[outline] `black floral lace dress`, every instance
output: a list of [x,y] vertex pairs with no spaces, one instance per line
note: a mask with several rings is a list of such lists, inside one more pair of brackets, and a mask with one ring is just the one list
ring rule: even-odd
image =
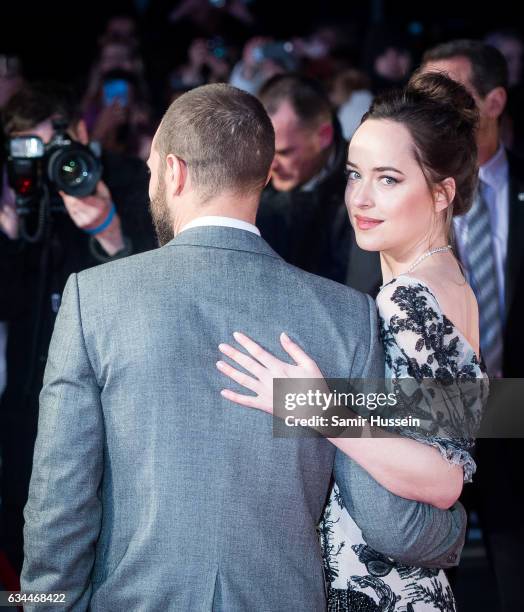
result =
[[[345,509],[338,489],[335,484],[319,527],[328,591],[328,611],[333,612],[416,612],[425,611],[456,612],[455,602],[448,580],[442,570],[405,566],[375,551],[366,544],[359,528]],[[419,280],[406,275],[402,275],[382,287],[377,299],[380,329],[386,360],[386,379],[436,379],[440,381],[460,380],[473,381],[481,400],[469,404],[469,417],[477,422],[481,417],[471,406],[479,407],[487,394],[487,376],[473,349],[458,329],[447,319],[429,288]],[[474,444],[471,438],[427,436],[423,437],[413,436],[421,441],[436,446],[447,461],[464,466],[464,481],[469,482],[476,468],[470,453]],[[465,415],[450,415],[460,420]],[[456,410],[468,411],[462,406]]]

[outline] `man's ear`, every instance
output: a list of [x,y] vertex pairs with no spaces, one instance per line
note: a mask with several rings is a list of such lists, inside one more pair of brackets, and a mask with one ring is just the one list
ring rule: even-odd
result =
[[334,136],[334,129],[332,123],[326,122],[321,124],[317,130],[317,136],[322,150],[329,148],[333,142]]
[[507,93],[504,87],[495,87],[485,96],[483,103],[483,111],[489,118],[498,119],[504,111],[507,100]]
[[435,186],[434,195],[435,211],[438,213],[447,208],[452,202],[455,196],[456,190],[455,178],[449,177],[443,180]]
[[89,143],[89,136],[87,127],[86,122],[82,119],[80,119],[74,128],[74,136],[81,144],[86,145]]
[[188,181],[188,170],[185,161],[173,154],[169,154],[166,159],[166,184],[168,189],[168,193],[173,197],[180,196],[184,189]]

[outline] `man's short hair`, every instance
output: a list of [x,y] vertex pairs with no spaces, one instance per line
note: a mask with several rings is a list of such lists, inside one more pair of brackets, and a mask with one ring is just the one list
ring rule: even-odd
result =
[[155,145],[163,164],[167,155],[173,154],[186,162],[193,182],[203,201],[210,199],[214,195],[224,192],[243,194],[260,193],[265,186],[274,155],[275,141],[273,126],[261,103],[252,95],[226,84],[210,84],[193,89],[181,96],[173,102],[163,117],[155,139]]
[[508,88],[508,72],[507,63],[502,53],[497,49],[480,41],[467,39],[459,39],[440,44],[426,51],[422,59],[422,64],[460,57],[468,59],[471,65],[471,83],[480,97],[483,98],[496,87]]
[[2,114],[2,119],[4,131],[8,136],[16,132],[29,130],[46,120],[52,118],[60,118],[70,126],[74,125],[81,118],[78,101],[71,89],[64,85],[49,81],[24,85],[8,102]]
[[287,102],[291,105],[301,124],[308,127],[316,127],[320,124],[333,119],[333,109],[329,99],[321,84],[310,78],[294,74],[284,74],[274,76],[265,83],[257,95],[270,115],[275,115],[282,103]]

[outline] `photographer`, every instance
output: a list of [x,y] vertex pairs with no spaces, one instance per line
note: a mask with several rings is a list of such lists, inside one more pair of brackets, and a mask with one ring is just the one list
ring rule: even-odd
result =
[[[251,94],[256,95],[264,83],[275,75],[287,72],[289,68],[284,66],[266,50],[275,46],[275,42],[272,38],[258,36],[248,40],[244,47],[241,60],[233,67],[229,81],[230,84]],[[293,58],[289,53],[289,59]]]
[[[32,138],[31,143],[43,145],[47,158],[21,160],[29,165],[52,163],[52,151],[60,151],[69,145],[72,152],[60,163],[56,175],[70,181],[96,180],[101,165],[101,179],[93,184],[90,195],[79,197],[65,194],[48,175],[51,171],[41,167],[26,179],[13,172],[13,159],[8,160],[3,172],[0,211],[0,320],[8,321],[7,362],[7,384],[0,406],[0,446],[2,454],[2,543],[14,568],[19,571],[22,561],[23,508],[26,500],[38,414],[38,397],[41,388],[49,343],[64,286],[70,274],[113,259],[155,248],[157,244],[148,210],[148,177],[144,163],[135,159],[103,152],[98,161],[87,146],[87,131],[68,92],[56,85],[41,84],[24,88],[10,100],[4,111],[3,123],[8,150],[24,140],[12,141],[22,136],[38,136],[42,142]],[[33,179],[37,186],[28,204],[23,192]],[[7,175],[16,187],[17,196],[8,184]],[[27,204],[25,214],[20,205],[21,200]],[[62,135],[57,127],[60,123],[64,126]]]
[[230,73],[229,59],[230,51],[220,36],[210,39],[196,38],[188,48],[187,61],[172,71],[169,78],[172,89],[179,90],[187,90],[207,83],[226,82]]

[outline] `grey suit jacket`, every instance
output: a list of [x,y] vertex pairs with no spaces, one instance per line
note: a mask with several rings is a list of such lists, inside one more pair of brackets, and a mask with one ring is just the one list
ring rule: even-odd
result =
[[[41,400],[39,426],[29,498],[25,511],[25,559],[21,587],[33,591],[66,591],[69,610],[124,611],[319,611],[325,609],[325,592],[320,550],[315,529],[325,503],[336,449],[324,439],[274,438],[270,415],[231,404],[218,393],[228,383],[215,368],[219,342],[230,340],[232,331],[242,330],[284,359],[277,337],[284,329],[303,346],[331,377],[380,377],[384,368],[374,302],[363,294],[296,269],[279,258],[261,238],[249,232],[228,227],[198,227],[184,231],[165,247],[72,275],[65,290],[50,348]],[[391,495],[344,455],[336,461],[336,477],[360,526],[375,548],[428,565],[450,565],[450,556],[460,553],[465,523],[462,512],[444,512]]]

